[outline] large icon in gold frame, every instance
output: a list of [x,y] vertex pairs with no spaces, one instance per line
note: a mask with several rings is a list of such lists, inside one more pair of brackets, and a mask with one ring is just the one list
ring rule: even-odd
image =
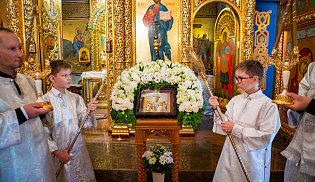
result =
[[136,117],[157,117],[162,118],[160,117],[170,118],[177,117],[177,113],[178,111],[176,101],[176,88],[172,86],[166,86],[159,89],[155,89],[154,87],[150,86],[143,86],[140,90],[137,97],[136,111],[135,112]]

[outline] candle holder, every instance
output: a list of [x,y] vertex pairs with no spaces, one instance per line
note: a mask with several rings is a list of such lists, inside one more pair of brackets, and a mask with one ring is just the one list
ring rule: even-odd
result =
[[42,104],[43,106],[43,107],[39,109],[52,109],[52,107],[49,102],[44,100],[42,97],[42,81],[40,75],[40,74],[38,71],[35,75],[35,85],[37,93],[37,95],[38,99],[37,99],[36,103]]
[[290,105],[294,103],[291,97],[287,96],[285,93],[287,92],[288,88],[288,83],[290,75],[290,69],[299,62],[299,53],[298,48],[296,45],[291,52],[291,50],[286,50],[285,56],[284,57],[284,61],[281,61],[281,58],[279,54],[277,56],[276,51],[276,49],[274,48],[271,55],[270,63],[274,65],[275,65],[276,69],[282,69],[282,77],[283,89],[281,93],[282,94],[278,94],[275,96],[275,100],[272,100],[272,102],[277,104],[284,105]]
[[[288,88],[288,83],[290,75],[290,69],[299,62],[299,52],[297,44],[297,30],[296,7],[296,1],[288,0],[286,8],[283,14],[282,20],[279,26],[278,34],[275,41],[275,44],[270,57],[270,63],[274,65],[276,69],[282,71],[280,78],[280,80],[282,76],[283,89],[281,94],[277,94],[272,102],[277,104],[284,105],[290,105],[294,103],[292,98],[286,95]],[[281,35],[284,29],[284,24],[289,21],[287,19],[291,18],[290,24],[291,32],[291,51],[283,47],[282,49],[286,52],[282,55],[282,51],[279,47],[279,43]],[[286,36],[283,36],[283,40],[285,40],[285,44],[287,43]]]

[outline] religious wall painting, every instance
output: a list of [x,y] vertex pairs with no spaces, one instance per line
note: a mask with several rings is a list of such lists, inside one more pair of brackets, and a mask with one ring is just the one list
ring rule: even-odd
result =
[[312,62],[313,62],[313,58],[311,50],[308,48],[303,48],[300,52],[300,60],[297,65],[296,65],[290,70],[290,74],[289,91],[291,92],[298,93],[299,83],[302,80],[306,73],[308,69],[308,65]]
[[[136,61],[139,62],[139,61],[148,62],[155,60],[160,59],[167,61],[173,61],[177,62],[179,55],[179,28],[180,6],[181,0],[136,0]],[[156,53],[153,46],[153,40],[155,36],[160,44],[159,47],[158,56]],[[156,4],[160,4],[157,8]]]
[[59,0],[43,0],[45,9],[50,18],[55,19],[58,15],[58,18],[60,18],[61,6],[61,1]]
[[236,22],[233,12],[228,9],[224,9],[220,14],[217,19],[215,27],[215,47],[214,76],[214,95],[218,96],[220,105],[223,109],[230,99],[235,95],[236,89],[235,85],[233,82],[233,78],[235,74],[235,67],[237,64],[235,60],[237,50],[235,49],[236,45],[235,37],[236,33],[235,26]]
[[[89,20],[64,20],[63,23],[63,44],[64,60],[68,63],[72,65],[72,72],[79,73],[81,73],[85,71],[90,71],[92,70],[91,63],[85,64],[87,65],[80,64],[79,59],[80,61],[80,56],[79,54],[81,49],[85,47],[89,51],[91,47],[90,37],[91,37],[87,27],[88,21]],[[89,56],[91,54],[85,54]],[[90,57],[89,60],[90,62]]]

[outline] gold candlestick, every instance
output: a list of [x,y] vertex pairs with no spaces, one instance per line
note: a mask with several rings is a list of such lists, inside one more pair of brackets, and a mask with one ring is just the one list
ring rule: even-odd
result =
[[43,106],[43,107],[39,109],[52,109],[52,107],[49,103],[49,102],[44,100],[42,97],[42,81],[40,77],[40,73],[36,73],[35,76],[35,84],[37,92],[38,99],[37,99],[36,103],[42,104]]
[[[299,52],[297,44],[297,40],[296,35],[297,35],[296,12],[296,4],[294,0],[292,5],[292,0],[288,0],[288,3],[284,13],[283,14],[282,20],[280,24],[277,37],[275,41],[275,44],[270,57],[270,63],[274,65],[278,70],[282,70],[282,77],[283,89],[281,93],[282,94],[276,94],[275,99],[276,100],[272,100],[272,102],[277,104],[283,105],[289,105],[293,104],[293,99],[285,94],[287,92],[288,88],[288,83],[290,75],[290,69],[299,62]],[[291,15],[291,35],[292,39],[291,44],[291,50],[286,50],[286,48],[284,47],[281,48],[286,51],[285,52],[282,58],[281,52],[283,51],[279,50],[278,51],[279,46],[280,38],[283,31],[284,24],[287,20],[288,19],[288,15]],[[285,43],[283,44],[286,44],[286,36],[283,36]],[[286,34],[286,32],[283,33]],[[292,12],[291,14],[289,13]]]

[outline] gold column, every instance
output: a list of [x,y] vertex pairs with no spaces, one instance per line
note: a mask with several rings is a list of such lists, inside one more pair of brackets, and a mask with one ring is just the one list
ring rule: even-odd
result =
[[181,45],[179,60],[180,63],[191,68],[192,68],[192,65],[188,60],[185,53],[186,52],[186,48],[191,46],[191,40],[190,42],[191,34],[191,21],[192,23],[191,16],[192,10],[191,5],[191,1],[189,0],[183,0],[182,3],[181,10],[181,14],[180,18],[181,22]]
[[255,7],[256,1],[254,0],[248,0],[246,6],[246,11],[245,9],[246,14],[244,18],[245,24],[244,35],[244,39],[242,43],[244,46],[244,51],[243,60],[239,60],[241,61],[245,60],[252,59],[253,55],[253,45],[254,27],[254,23]]

